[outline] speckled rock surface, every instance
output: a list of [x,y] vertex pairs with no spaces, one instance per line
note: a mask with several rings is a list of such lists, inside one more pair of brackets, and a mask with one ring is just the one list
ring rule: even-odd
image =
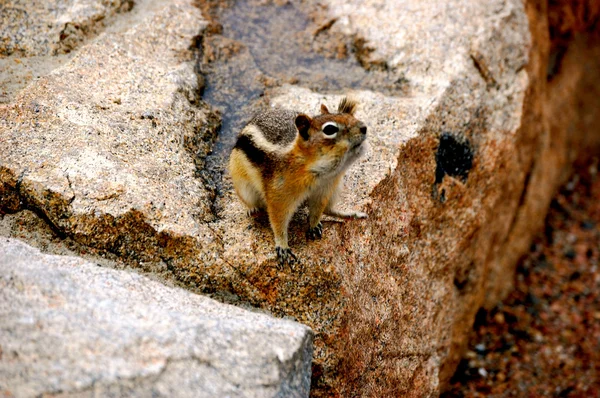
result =
[[0,103],[7,102],[11,99],[11,93],[52,70],[70,59],[70,53],[78,48],[82,43],[96,35],[113,22],[117,14],[130,11],[134,4],[133,0],[114,1],[98,0],[94,1],[84,0],[56,0],[40,2],[27,0],[8,0],[3,2],[0,11],[0,31],[2,35],[0,39]]
[[185,2],[173,2],[158,9],[153,12],[132,14],[79,51],[73,60],[44,77],[19,94],[12,103],[0,108],[2,139],[0,146],[5,154],[0,161],[0,174],[17,178],[22,191],[21,206],[49,206],[48,219],[59,229],[68,229],[82,239],[117,247],[130,253],[150,250],[154,256],[157,248],[141,242],[137,249],[127,245],[118,230],[134,220],[145,219],[147,226],[159,232],[165,229],[180,235],[199,236],[209,247],[212,234],[202,221],[210,218],[210,191],[196,176],[219,124],[216,116],[197,98],[202,82],[194,70],[193,39],[206,25],[198,9]]
[[244,310],[175,288],[169,288],[160,283],[136,274],[99,267],[75,257],[46,255],[17,240],[0,238],[0,390],[3,396],[25,397],[44,396],[70,397],[117,396],[142,397],[300,397],[309,395],[312,332],[305,326]]
[[129,11],[135,3],[131,0],[117,1],[95,0],[56,0],[40,3],[28,0],[9,0],[4,2],[0,15],[0,30],[4,33],[0,42],[0,55],[6,56],[16,54],[28,57],[69,52],[77,47],[83,40],[85,36],[92,35],[104,27],[107,21],[117,13]]
[[[202,85],[193,66],[196,35],[209,35],[199,10],[182,0],[148,12],[140,11],[133,24],[119,23],[79,49],[73,59],[17,94],[13,102],[0,108],[0,153],[8,154],[0,159],[0,211],[11,214],[29,210],[50,225],[57,235],[104,252],[161,277],[228,300],[260,307],[275,315],[291,317],[310,326],[316,332],[312,383],[314,396],[436,396],[446,384],[458,362],[478,307],[492,306],[510,289],[516,261],[528,248],[532,235],[541,225],[554,190],[568,174],[570,163],[581,148],[597,146],[600,136],[590,129],[598,121],[580,114],[598,103],[589,87],[595,76],[581,71],[597,68],[598,58],[588,57],[585,69],[568,63],[590,49],[590,42],[564,58],[566,75],[559,69],[548,84],[550,52],[547,15],[543,2],[459,0],[425,5],[420,2],[309,0],[294,2],[300,8],[319,13],[323,27],[308,26],[317,36],[347,37],[354,45],[352,54],[369,73],[384,71],[402,85],[402,91],[384,93],[362,88],[352,92],[362,104],[356,115],[369,126],[370,152],[349,171],[341,206],[368,212],[370,219],[343,223],[325,222],[323,240],[309,243],[304,239],[305,215],[302,211],[292,222],[289,242],[302,261],[292,269],[276,268],[270,228],[264,218],[248,219],[226,176],[222,184],[205,174],[204,156],[209,153],[217,120],[197,94]],[[333,107],[340,93],[322,93],[296,85],[270,86],[263,98],[264,102],[315,114],[321,101]],[[249,57],[250,53],[231,41],[210,53]],[[558,110],[548,98],[560,98],[563,109]],[[583,108],[575,99],[586,98]]]

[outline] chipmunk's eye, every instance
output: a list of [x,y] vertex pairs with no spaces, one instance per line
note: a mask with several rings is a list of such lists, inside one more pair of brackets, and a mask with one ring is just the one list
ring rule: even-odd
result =
[[323,133],[328,137],[326,138],[334,138],[338,132],[339,128],[336,124],[332,122],[329,122],[324,124],[322,129]]

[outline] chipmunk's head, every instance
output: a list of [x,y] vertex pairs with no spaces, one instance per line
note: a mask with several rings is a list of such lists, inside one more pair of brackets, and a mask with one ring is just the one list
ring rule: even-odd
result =
[[343,98],[338,105],[337,113],[331,113],[325,105],[321,105],[321,114],[311,118],[305,114],[299,114],[295,120],[295,124],[298,129],[301,140],[305,147],[312,149],[317,158],[311,169],[315,174],[337,174],[341,172],[360,156],[364,153],[367,128],[365,124],[353,116],[357,106],[357,102],[347,98]]

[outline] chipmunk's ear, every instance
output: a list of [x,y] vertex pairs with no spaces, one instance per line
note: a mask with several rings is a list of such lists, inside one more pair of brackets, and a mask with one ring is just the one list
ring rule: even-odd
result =
[[310,139],[309,138],[309,131],[311,124],[311,119],[308,115],[304,114],[298,114],[295,120],[295,124],[298,130],[300,135],[306,140]]
[[321,114],[328,114],[330,113],[327,107],[325,106],[327,105],[321,104],[320,111],[321,109]]

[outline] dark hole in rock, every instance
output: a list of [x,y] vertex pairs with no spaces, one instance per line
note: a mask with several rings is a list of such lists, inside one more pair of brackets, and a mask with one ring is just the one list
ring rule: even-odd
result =
[[466,286],[468,281],[468,279],[467,278],[461,277],[455,277],[454,280],[454,284],[457,289],[458,289],[461,293]]
[[436,161],[435,184],[441,183],[445,175],[461,178],[465,182],[473,165],[473,151],[468,140],[461,142],[449,133],[443,133],[440,138],[440,142],[436,154]]

